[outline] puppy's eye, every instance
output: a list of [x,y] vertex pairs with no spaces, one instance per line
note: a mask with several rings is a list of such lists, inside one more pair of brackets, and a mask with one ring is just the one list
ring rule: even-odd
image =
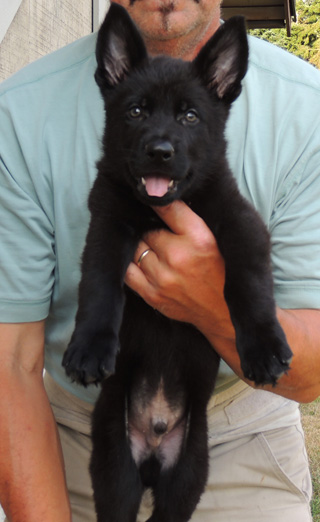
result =
[[185,113],[184,117],[186,121],[186,122],[191,123],[197,123],[199,120],[198,114],[196,110],[194,109],[190,109]]
[[136,105],[136,106],[131,107],[128,113],[129,117],[134,119],[135,118],[140,118],[142,115],[142,110],[140,106]]
[[181,111],[178,115],[177,120],[184,125],[193,125],[197,124],[200,120],[199,116],[196,110],[192,108],[190,109],[184,108],[183,112]]

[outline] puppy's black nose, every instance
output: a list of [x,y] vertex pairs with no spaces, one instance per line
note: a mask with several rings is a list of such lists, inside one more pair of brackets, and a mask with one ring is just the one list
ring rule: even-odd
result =
[[155,423],[153,427],[154,433],[157,435],[163,435],[167,430],[167,426],[166,422],[160,421],[159,421]]
[[173,145],[167,140],[157,140],[147,144],[145,148],[147,156],[152,160],[160,162],[165,162],[170,160],[173,156],[175,151]]

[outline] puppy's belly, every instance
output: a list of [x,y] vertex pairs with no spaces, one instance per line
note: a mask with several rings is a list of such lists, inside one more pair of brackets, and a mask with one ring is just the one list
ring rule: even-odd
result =
[[181,451],[185,435],[186,425],[186,420],[184,419],[169,432],[160,437],[150,433],[141,431],[136,428],[129,422],[128,431],[132,455],[134,460],[138,467],[146,460],[153,455],[155,456],[161,465],[161,469],[164,470],[173,466],[177,461]]

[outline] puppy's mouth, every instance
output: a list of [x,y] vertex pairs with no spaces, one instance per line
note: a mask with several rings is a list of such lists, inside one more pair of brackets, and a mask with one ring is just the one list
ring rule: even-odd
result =
[[140,178],[138,182],[138,188],[140,192],[145,193],[150,197],[154,197],[161,198],[167,195],[172,195],[176,192],[178,187],[179,181],[167,177],[152,175],[147,175]]

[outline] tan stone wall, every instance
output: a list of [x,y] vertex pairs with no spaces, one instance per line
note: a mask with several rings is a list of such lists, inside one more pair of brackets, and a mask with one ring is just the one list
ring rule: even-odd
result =
[[57,49],[91,32],[92,28],[92,0],[23,0],[21,5],[15,17],[0,46],[0,82],[25,65],[48,53]]

